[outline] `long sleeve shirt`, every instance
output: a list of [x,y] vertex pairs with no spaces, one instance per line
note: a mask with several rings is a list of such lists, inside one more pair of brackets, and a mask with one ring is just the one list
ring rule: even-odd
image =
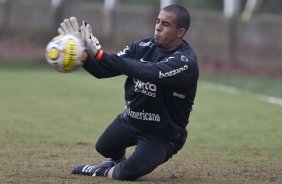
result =
[[197,58],[192,48],[184,39],[181,44],[176,50],[170,51],[162,51],[154,42],[153,38],[136,41],[130,44],[124,49],[117,54],[110,54],[104,53],[100,61],[96,61],[94,57],[88,57],[83,67],[91,74],[97,78],[105,78],[123,75],[127,76],[124,87],[125,91],[125,101],[126,107],[122,117],[128,121],[134,126],[142,131],[159,134],[164,136],[171,140],[185,142],[187,135],[186,127],[189,121],[189,116],[193,106],[197,88],[197,82],[199,75],[199,71],[197,63]]

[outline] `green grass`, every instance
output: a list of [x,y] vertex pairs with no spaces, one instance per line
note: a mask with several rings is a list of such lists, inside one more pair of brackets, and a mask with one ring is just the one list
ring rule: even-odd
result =
[[[76,176],[69,174],[72,167],[84,163],[94,164],[104,159],[94,150],[94,145],[98,137],[117,114],[123,110],[123,87],[124,77],[99,80],[92,77],[82,69],[74,73],[64,74],[55,71],[46,64],[20,64],[16,63],[10,64],[0,63],[0,179],[1,183],[120,183],[106,178],[99,178]],[[166,163],[148,175],[140,179],[137,183],[202,183],[281,183],[282,163],[282,107],[258,100],[252,91],[237,94],[227,93],[208,88],[203,84],[211,78],[202,77],[200,81],[197,95],[189,126],[189,139],[181,151]],[[256,93],[265,93],[264,88],[271,88],[270,82],[258,79]],[[226,83],[221,82],[221,78],[211,81],[226,84],[231,84],[225,76]],[[240,78],[231,77],[230,81],[239,82]]]
[[237,76],[231,75],[210,75],[206,76],[201,76],[201,80],[215,83],[219,83],[227,86],[231,86],[258,94],[260,94],[277,97],[282,98],[282,86],[281,84],[282,78],[278,78],[274,79],[258,77],[252,77],[244,75]]

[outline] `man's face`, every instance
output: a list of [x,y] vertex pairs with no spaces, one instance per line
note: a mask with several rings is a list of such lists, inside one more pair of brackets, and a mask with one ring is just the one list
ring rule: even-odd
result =
[[173,50],[177,48],[179,44],[179,40],[178,29],[176,25],[176,18],[175,14],[163,11],[161,11],[158,16],[157,20],[156,21],[154,36],[155,42],[157,46],[164,50],[169,51]]

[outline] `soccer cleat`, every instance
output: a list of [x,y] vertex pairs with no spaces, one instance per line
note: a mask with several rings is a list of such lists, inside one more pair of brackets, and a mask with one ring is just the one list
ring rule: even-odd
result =
[[115,166],[116,163],[111,159],[107,159],[98,165],[93,166],[89,165],[83,165],[76,167],[72,170],[71,174],[79,174],[91,176],[107,176],[108,172],[111,168]]

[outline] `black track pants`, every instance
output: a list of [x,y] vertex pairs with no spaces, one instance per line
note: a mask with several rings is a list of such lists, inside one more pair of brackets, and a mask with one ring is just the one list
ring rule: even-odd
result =
[[167,161],[174,154],[178,151],[172,143],[167,139],[162,136],[153,134],[145,133],[131,126],[129,122],[120,117],[114,120],[100,137],[96,144],[96,150],[106,158],[112,158],[115,160],[119,160],[124,156],[126,148],[132,146],[136,145],[134,152],[127,159],[122,161],[116,165],[113,171],[113,178],[120,180],[134,180],[151,172],[158,166]]

